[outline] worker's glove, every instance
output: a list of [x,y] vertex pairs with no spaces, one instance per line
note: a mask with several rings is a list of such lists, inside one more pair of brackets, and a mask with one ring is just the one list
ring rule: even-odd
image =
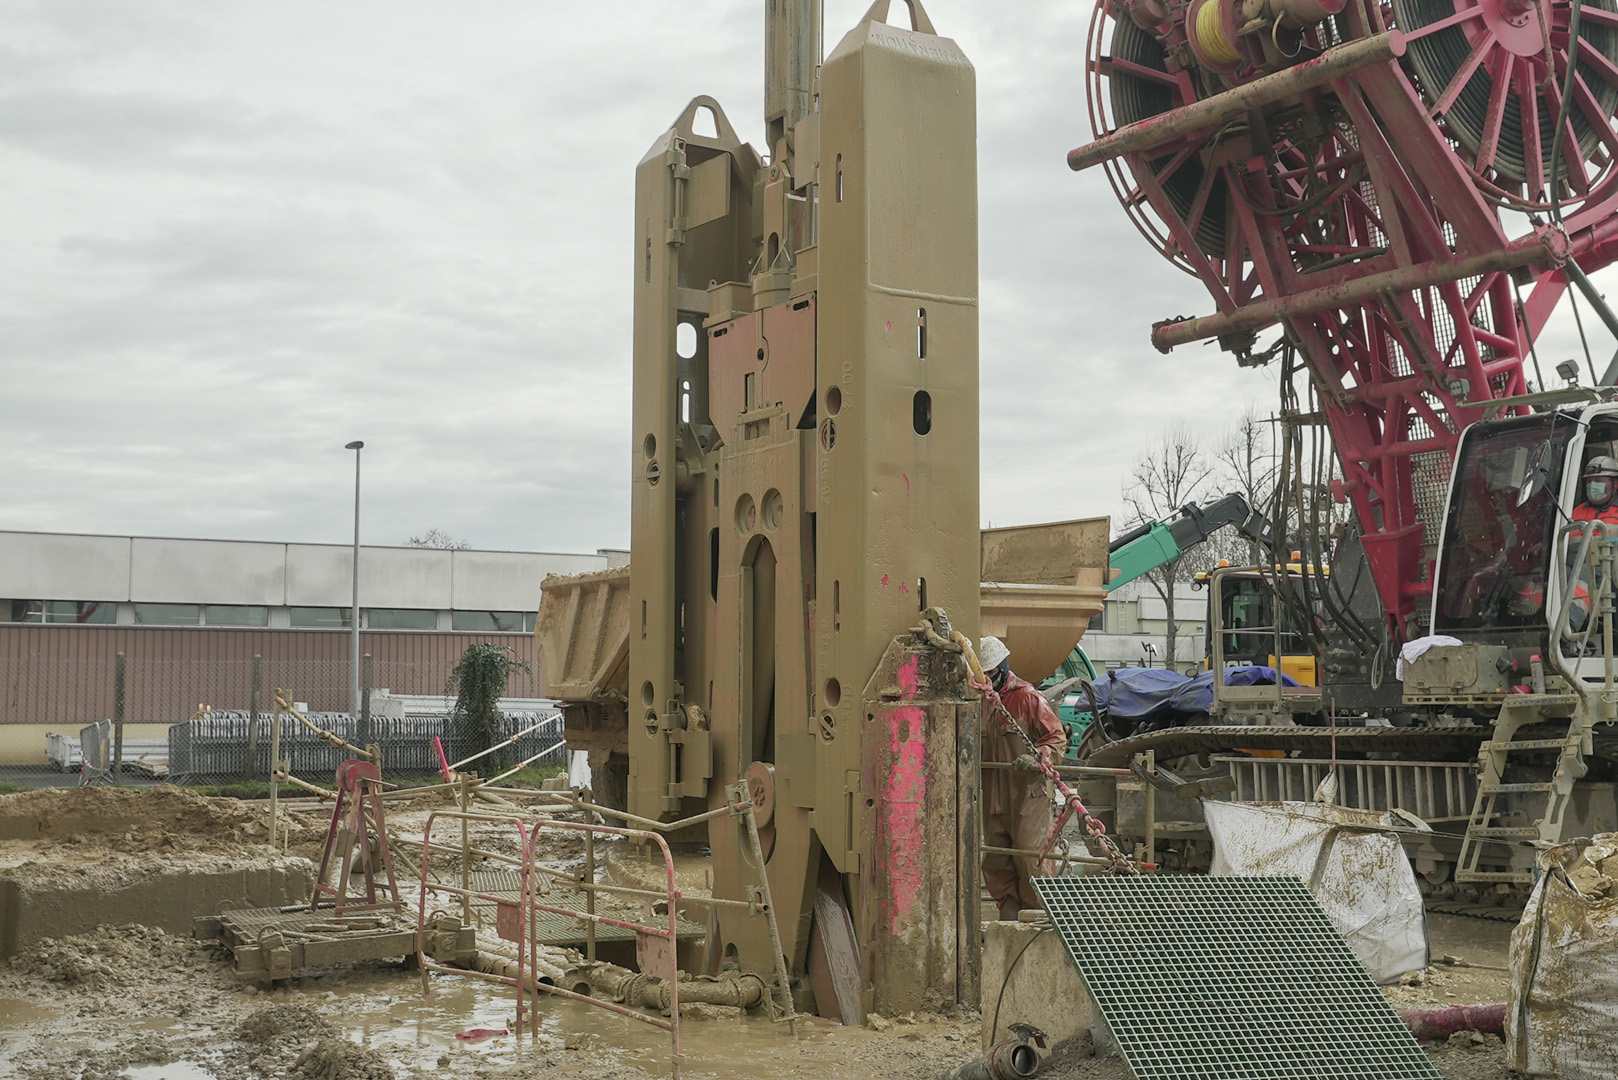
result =
[[1026,773],[1038,773],[1042,771],[1041,763],[1034,755],[1025,753],[1014,759],[1012,766],[1014,771]]

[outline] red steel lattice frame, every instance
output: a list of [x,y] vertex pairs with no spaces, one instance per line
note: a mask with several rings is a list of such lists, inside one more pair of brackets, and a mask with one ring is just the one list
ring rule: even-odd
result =
[[[1344,44],[1268,80],[1287,84],[1279,96],[1259,85],[1266,72],[1237,72],[1218,95],[1202,98],[1198,74],[1169,61],[1163,70],[1105,54],[1118,20],[1131,17],[1124,4],[1098,4],[1089,33],[1090,121],[1111,158],[1084,147],[1069,156],[1075,169],[1100,162],[1133,223],[1161,254],[1205,284],[1218,311],[1204,319],[1157,324],[1153,337],[1159,349],[1214,336],[1241,356],[1254,331],[1284,321],[1308,369],[1342,467],[1342,488],[1362,526],[1366,554],[1394,634],[1410,635],[1419,599],[1431,590],[1424,544],[1429,538],[1421,504],[1440,506],[1460,431],[1483,416],[1486,403],[1527,392],[1523,362],[1566,287],[1565,260],[1571,254],[1588,273],[1618,258],[1618,137],[1582,76],[1588,68],[1618,89],[1618,68],[1582,37],[1575,100],[1596,135],[1593,152],[1581,153],[1570,119],[1566,132],[1566,221],[1509,239],[1498,207],[1528,209],[1548,203],[1536,144],[1528,137],[1528,175],[1514,186],[1493,167],[1508,90],[1544,89],[1545,58],[1519,56],[1503,45],[1494,0],[1459,0],[1455,17],[1391,33],[1392,7],[1356,0],[1333,23]],[[1411,43],[1452,25],[1465,27],[1473,52],[1429,104],[1404,58]],[[1479,69],[1495,78],[1482,144],[1469,150],[1445,116],[1464,84]],[[1113,117],[1107,83],[1124,74],[1168,92],[1171,108],[1124,126]],[[1566,71],[1567,1],[1546,2],[1552,28],[1545,51],[1559,76]],[[1357,46],[1363,55],[1380,34],[1386,52],[1324,79],[1308,71]],[[1184,129],[1188,107],[1227,95],[1239,106],[1205,126]],[[1178,172],[1192,165],[1202,169],[1190,198],[1176,202],[1167,188]],[[1162,5],[1142,3],[1160,36],[1186,38]],[[1207,252],[1204,217],[1223,212],[1223,248]],[[1516,302],[1511,275],[1530,275],[1534,287],[1524,305]],[[1589,4],[1598,25],[1618,27],[1618,15]],[[1520,93],[1525,120],[1543,101]]]

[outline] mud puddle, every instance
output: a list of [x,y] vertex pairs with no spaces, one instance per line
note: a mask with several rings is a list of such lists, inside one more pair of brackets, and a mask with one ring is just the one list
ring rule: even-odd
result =
[[129,1080],[213,1080],[212,1074],[200,1066],[187,1062],[181,1061],[167,1064],[132,1066],[120,1075]]
[[[522,1037],[516,1034],[515,1000],[508,988],[468,977],[433,975],[431,997],[423,997],[419,975],[394,968],[328,970],[264,992],[224,987],[186,1004],[185,1017],[150,1015],[140,993],[107,996],[91,1002],[75,996],[46,999],[0,998],[0,1076],[34,1080],[190,1080],[267,1075],[268,1055],[283,1069],[323,1038],[336,1038],[373,1053],[399,1078],[441,1074],[528,1075],[537,1070],[605,1077],[666,1076],[672,1046],[668,1032],[582,1004],[549,996],[539,998],[537,1029],[525,1023]],[[874,1034],[811,1018],[800,1020],[798,1036],[762,1017],[710,1019],[686,1018],[681,1025],[686,1077],[730,1080],[767,1074],[783,1078],[829,1076],[820,1048],[835,1049],[830,1057],[856,1063]],[[255,1036],[247,1030],[259,1017],[307,1009],[304,1023],[277,1018]],[[477,1029],[505,1030],[507,1034],[468,1040],[456,1036]],[[975,1029],[958,1024],[963,1045]],[[162,972],[152,972],[152,982],[165,982]]]
[[[534,1069],[557,1069],[604,1076],[668,1075],[672,1048],[669,1032],[585,1004],[544,994],[538,1000],[538,1027],[529,1025],[525,1009],[522,1036],[516,1034],[515,998],[509,989],[476,979],[434,975],[429,998],[421,997],[418,975],[355,977],[347,986],[286,998],[321,1010],[348,1040],[379,1052],[402,1075],[508,1068],[525,1074]],[[777,1080],[817,1080],[828,1075],[828,1058],[853,1064],[883,1039],[867,1029],[847,1029],[820,1018],[800,1018],[795,1037],[786,1025],[760,1016],[730,1016],[719,1019],[688,1017],[681,1024],[682,1076],[696,1080],[751,1080],[766,1074]],[[958,1033],[963,1046],[976,1036],[976,1026],[939,1021],[909,1025],[916,1038]],[[507,1030],[507,1035],[465,1040],[456,1034],[477,1029]]]
[[55,1011],[24,999],[0,998],[0,1031],[12,1030],[31,1021],[37,1021],[55,1017]]

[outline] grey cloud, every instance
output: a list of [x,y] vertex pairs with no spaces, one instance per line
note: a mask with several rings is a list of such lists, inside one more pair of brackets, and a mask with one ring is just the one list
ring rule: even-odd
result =
[[[7,29],[24,62],[0,71],[0,277],[0,388],[10,408],[0,463],[0,527],[340,541],[351,511],[351,437],[367,440],[365,538],[390,543],[434,525],[489,547],[585,550],[628,542],[632,184],[635,162],[694,94],[714,94],[745,139],[761,142],[762,6],[751,0],[680,4],[635,0],[603,9],[492,2],[474,16],[431,3],[129,5],[43,0],[21,10]],[[1100,175],[1070,173],[1062,155],[1088,138],[1082,75],[1087,6],[1043,1],[997,6],[933,0],[929,14],[975,61],[979,87],[983,518],[1001,523],[1118,512],[1120,481],[1139,450],[1169,424],[1189,420],[1211,440],[1250,399],[1267,405],[1274,375],[1238,370],[1228,356],[1196,346],[1160,357],[1147,341],[1152,320],[1212,310],[1210,298],[1137,236]],[[869,0],[831,0],[825,17],[829,46],[864,12]]]
[[0,140],[13,147],[95,168],[152,169],[204,166],[210,161],[251,158],[256,143],[289,137],[293,130],[287,120],[255,115],[239,104],[223,100],[198,101],[139,94],[61,90],[41,90],[0,95]]

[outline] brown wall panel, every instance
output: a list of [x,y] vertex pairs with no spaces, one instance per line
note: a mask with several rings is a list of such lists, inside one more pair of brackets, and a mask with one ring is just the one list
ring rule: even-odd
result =
[[[116,654],[126,655],[125,718],[130,722],[173,722],[189,718],[200,704],[219,709],[246,709],[249,703],[254,655],[263,656],[263,688],[258,707],[269,708],[271,689],[283,686],[316,711],[347,711],[350,637],[346,631],[54,625],[0,625],[0,723],[85,724],[113,716]],[[411,694],[443,694],[449,673],[468,645],[487,642],[507,645],[537,673],[532,635],[389,631],[361,631],[361,651],[373,656],[373,687]],[[508,692],[513,696],[543,696],[537,675],[514,671]]]

